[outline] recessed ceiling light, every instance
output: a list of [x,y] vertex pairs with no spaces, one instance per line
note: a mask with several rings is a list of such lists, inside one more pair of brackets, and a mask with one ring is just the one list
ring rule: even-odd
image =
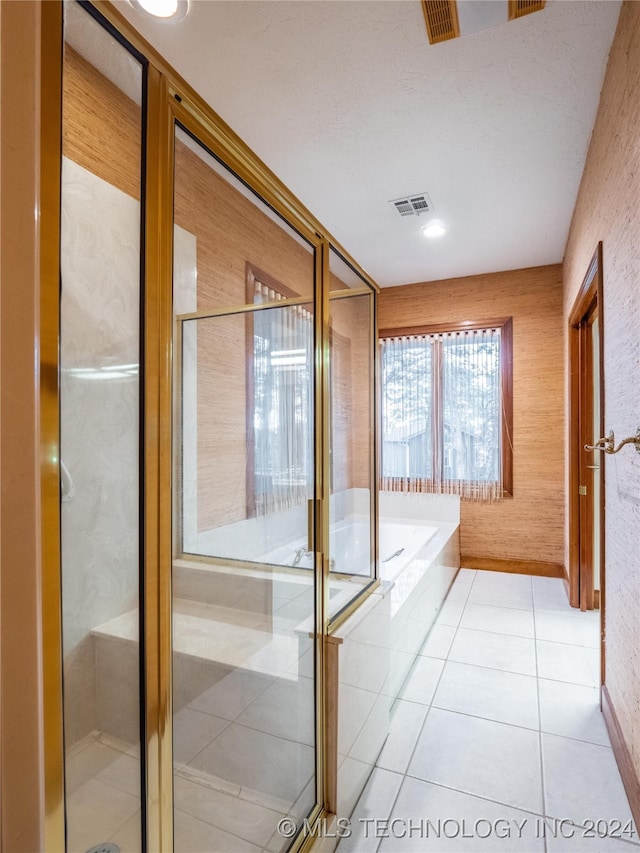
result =
[[431,239],[439,238],[446,233],[446,229],[443,223],[439,220],[432,220],[420,229],[420,231],[424,237]]
[[140,11],[147,15],[173,22],[180,21],[187,15],[189,8],[189,0],[130,0],[131,4]]

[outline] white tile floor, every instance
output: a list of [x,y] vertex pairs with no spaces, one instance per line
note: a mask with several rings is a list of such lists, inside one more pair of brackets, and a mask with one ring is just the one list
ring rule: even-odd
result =
[[[390,734],[367,786],[351,818],[351,836],[340,841],[339,853],[425,851],[536,851],[554,853],[562,851],[635,853],[639,841],[599,707],[599,613],[581,613],[569,607],[561,580],[462,569],[395,705]],[[608,838],[592,837],[608,830]]]

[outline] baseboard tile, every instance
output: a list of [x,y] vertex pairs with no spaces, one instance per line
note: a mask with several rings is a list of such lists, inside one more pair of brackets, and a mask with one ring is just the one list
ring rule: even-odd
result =
[[607,686],[603,684],[601,690],[601,701],[602,711],[611,741],[613,751],[629,802],[631,811],[637,830],[640,830],[640,779],[634,765],[629,748],[626,742],[613,704]]
[[460,559],[461,566],[465,568],[524,574],[564,579],[566,576],[563,564],[543,561],[499,559],[462,555]]

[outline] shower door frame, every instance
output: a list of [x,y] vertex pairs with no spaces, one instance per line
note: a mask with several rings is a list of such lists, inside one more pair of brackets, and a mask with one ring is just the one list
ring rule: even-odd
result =
[[[335,744],[326,742],[325,711],[331,703],[325,684],[325,650],[329,636],[330,377],[329,372],[330,310],[329,248],[334,247],[358,274],[374,300],[380,289],[277,178],[146,41],[111,3],[101,0],[82,2],[106,26],[113,28],[147,61],[147,89],[143,97],[144,147],[143,321],[144,343],[142,456],[144,505],[143,616],[144,681],[143,750],[145,765],[145,843],[148,850],[173,849],[172,676],[171,608],[173,439],[173,326],[172,299],[173,257],[173,152],[175,123],[182,125],[315,247],[315,418],[314,441],[315,614],[316,720],[316,805],[307,819],[307,830],[324,814],[333,798],[332,782],[325,770],[331,767],[330,753]],[[61,100],[63,42],[62,2],[41,3],[40,80],[43,110],[40,118],[41,176],[41,342],[40,360],[41,498],[43,571],[42,606],[44,709],[44,836],[46,849],[65,849],[64,755],[62,721],[62,660],[59,450],[60,446],[59,319]],[[315,841],[312,832],[299,833],[289,850],[305,850]],[[377,506],[376,443],[372,447],[372,507]],[[376,391],[375,305],[372,309],[372,381]],[[376,588],[375,578],[354,600],[354,607]]]

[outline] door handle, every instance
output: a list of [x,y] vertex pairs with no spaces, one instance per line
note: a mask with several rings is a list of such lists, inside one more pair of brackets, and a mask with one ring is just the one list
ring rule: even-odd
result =
[[589,469],[599,470],[600,468],[600,466],[596,465],[587,465],[586,468]]

